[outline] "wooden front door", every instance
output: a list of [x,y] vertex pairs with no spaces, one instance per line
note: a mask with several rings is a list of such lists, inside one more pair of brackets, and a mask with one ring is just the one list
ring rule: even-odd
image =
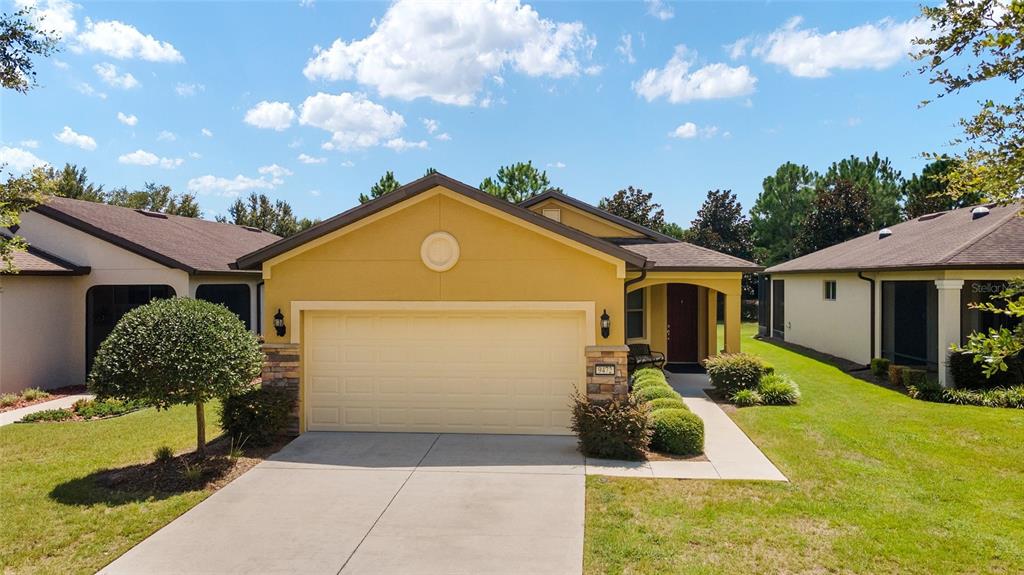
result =
[[696,363],[698,359],[698,290],[696,285],[688,284],[667,284],[667,358],[668,362],[689,363]]

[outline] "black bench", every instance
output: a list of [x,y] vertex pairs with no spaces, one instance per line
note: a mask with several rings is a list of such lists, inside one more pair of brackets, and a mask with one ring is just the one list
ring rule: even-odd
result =
[[648,344],[637,344],[628,344],[629,349],[628,360],[628,367],[631,372],[635,369],[646,367],[654,367],[662,370],[667,359],[662,352],[652,352]]

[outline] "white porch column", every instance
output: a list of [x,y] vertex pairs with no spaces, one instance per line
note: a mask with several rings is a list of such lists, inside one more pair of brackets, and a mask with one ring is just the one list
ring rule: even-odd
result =
[[960,345],[961,325],[961,290],[965,280],[940,279],[935,281],[938,294],[937,302],[938,342],[938,374],[940,384],[944,387],[951,387],[953,383],[948,368],[948,357],[950,345]]

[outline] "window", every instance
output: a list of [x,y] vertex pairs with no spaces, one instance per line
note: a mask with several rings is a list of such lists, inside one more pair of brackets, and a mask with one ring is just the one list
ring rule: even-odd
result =
[[542,209],[542,215],[553,220],[560,222],[561,220],[561,209]]
[[643,338],[645,335],[645,304],[644,289],[641,289],[631,292],[627,295],[626,316],[626,325],[627,339]]
[[824,283],[824,299],[828,301],[835,301],[837,294],[837,285],[835,280],[825,280]]
[[245,284],[204,284],[197,287],[196,298],[223,305],[238,316],[245,325],[247,329],[251,329],[250,288]]
[[93,359],[101,344],[107,337],[124,314],[133,309],[156,299],[172,298],[176,295],[174,289],[167,285],[96,285],[89,288],[86,294],[86,312],[87,316],[86,327],[86,363],[87,370],[91,369]]

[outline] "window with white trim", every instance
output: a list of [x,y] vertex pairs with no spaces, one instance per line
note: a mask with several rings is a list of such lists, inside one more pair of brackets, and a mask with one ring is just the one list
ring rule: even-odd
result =
[[834,280],[825,280],[823,284],[824,298],[827,301],[835,301],[837,298],[837,282]]
[[626,325],[627,339],[636,339],[645,337],[645,302],[644,289],[640,289],[631,292],[627,295],[626,310]]

